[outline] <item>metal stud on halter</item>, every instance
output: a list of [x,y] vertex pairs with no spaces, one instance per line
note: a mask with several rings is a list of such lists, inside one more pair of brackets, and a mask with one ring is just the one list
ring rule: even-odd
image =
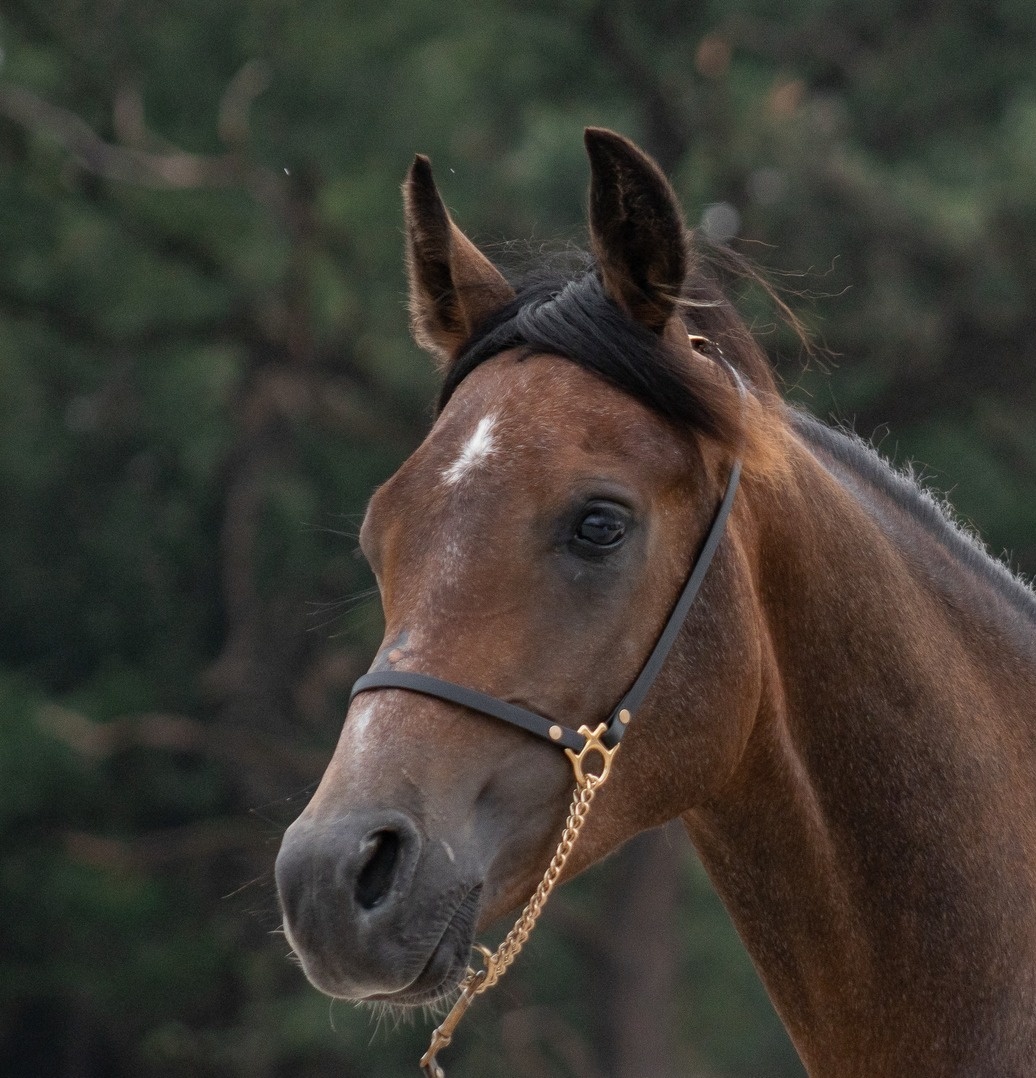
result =
[[[445,1078],[445,1072],[436,1059],[438,1052],[450,1045],[456,1027],[476,997],[494,986],[518,956],[533,929],[571,854],[597,791],[609,777],[613,760],[620,746],[607,747],[600,740],[608,726],[602,722],[592,731],[585,725],[578,730],[586,742],[578,753],[566,747],[565,752],[572,764],[576,779],[576,785],[562,837],[541,881],[516,922],[494,953],[478,944],[475,948],[483,958],[483,969],[476,970],[470,967],[460,985],[461,993],[443,1022],[433,1031],[429,1048],[421,1058],[420,1065],[427,1078]],[[601,755],[601,769],[597,773],[586,770],[586,759],[592,752]],[[623,725],[629,722],[629,712],[624,712]]]

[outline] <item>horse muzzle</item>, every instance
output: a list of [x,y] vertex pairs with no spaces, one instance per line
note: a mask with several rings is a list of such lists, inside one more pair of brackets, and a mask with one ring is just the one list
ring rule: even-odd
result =
[[312,984],[330,996],[354,1000],[384,999],[403,1005],[420,1005],[436,1000],[458,983],[466,968],[478,916],[481,882],[463,877],[446,844],[425,838],[412,818],[396,810],[348,814],[328,821],[303,815],[286,831],[276,863],[275,872],[286,935]]

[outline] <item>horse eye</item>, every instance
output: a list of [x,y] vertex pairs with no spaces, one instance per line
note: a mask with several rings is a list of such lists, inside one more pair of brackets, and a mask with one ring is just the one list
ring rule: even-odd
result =
[[617,546],[624,537],[626,529],[626,519],[613,509],[598,506],[590,509],[582,518],[576,530],[576,539],[580,544],[603,550]]

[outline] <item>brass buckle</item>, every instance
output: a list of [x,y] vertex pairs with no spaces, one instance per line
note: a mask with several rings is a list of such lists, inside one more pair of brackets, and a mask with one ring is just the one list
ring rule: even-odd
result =
[[[618,744],[610,748],[605,745],[601,739],[608,729],[607,723],[602,722],[592,731],[584,723],[577,732],[584,737],[585,743],[578,753],[568,747],[564,750],[572,764],[577,784],[581,789],[586,788],[591,778],[595,779],[595,785],[600,785],[608,778],[614,757],[619,748]],[[601,758],[601,769],[599,773],[588,772],[584,766],[590,753],[597,753]]]

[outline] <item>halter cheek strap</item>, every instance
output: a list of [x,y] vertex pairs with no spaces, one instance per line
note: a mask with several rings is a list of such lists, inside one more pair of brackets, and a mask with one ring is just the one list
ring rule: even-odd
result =
[[[651,652],[633,684],[613,710],[608,720],[588,737],[583,733],[561,725],[535,712],[481,692],[424,673],[389,670],[371,672],[360,677],[351,688],[350,703],[360,693],[376,689],[401,689],[448,701],[508,723],[567,750],[574,763],[591,745],[605,756],[619,744],[631,719],[649,692],[677,638],[688,613],[697,596],[726,528],[741,476],[741,461],[737,458],[731,467],[725,491],[691,572]],[[720,354],[719,359],[732,376],[742,397],[748,395],[744,383],[732,366]],[[693,343],[705,339],[691,337]]]

